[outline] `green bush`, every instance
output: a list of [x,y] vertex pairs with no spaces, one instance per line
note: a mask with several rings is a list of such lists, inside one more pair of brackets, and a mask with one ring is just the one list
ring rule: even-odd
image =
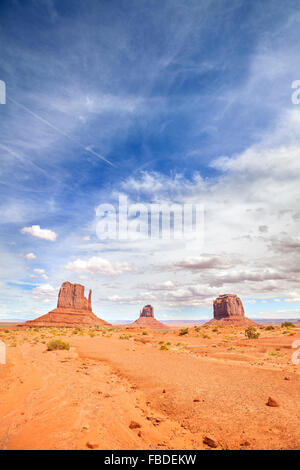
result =
[[65,342],[59,339],[53,339],[55,340],[51,340],[47,345],[47,349],[48,351],[59,350],[69,350],[70,348],[70,346],[68,342]]
[[286,328],[290,327],[294,327],[295,326],[292,322],[286,321],[287,322],[283,322],[281,325],[281,327]]
[[249,326],[249,327],[245,329],[245,336],[249,339],[259,339],[257,338],[261,335],[260,334],[254,326]]
[[275,330],[275,327],[271,325],[267,326],[266,327],[265,329],[266,331]]
[[119,339],[125,340],[129,340],[130,339],[132,335],[128,334],[121,334],[119,337]]
[[182,328],[179,332],[179,336],[187,335],[189,333],[189,329],[187,328],[183,329]]
[[162,344],[164,345],[161,345],[160,349],[163,350],[168,350],[169,348],[166,344]]

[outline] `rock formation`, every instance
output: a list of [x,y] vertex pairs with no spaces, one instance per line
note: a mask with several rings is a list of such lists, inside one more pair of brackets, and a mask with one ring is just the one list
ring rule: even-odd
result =
[[131,324],[134,326],[138,326],[146,328],[165,329],[168,327],[154,318],[154,309],[151,305],[147,305],[143,307],[143,308],[140,312],[140,316],[136,321]]
[[84,286],[77,284],[73,284],[69,282],[64,282],[61,286],[58,297],[57,308],[42,316],[34,320],[28,321],[22,326],[45,327],[66,327],[108,325],[108,323],[98,317],[92,312],[91,299],[92,292],[90,289],[88,299],[84,295]]
[[140,311],[140,317],[149,317],[154,318],[154,309],[151,305],[147,305],[143,307],[142,311]]
[[92,292],[90,289],[88,300],[84,296],[84,286],[77,284],[72,284],[69,282],[64,282],[61,287],[59,293],[57,305],[57,308],[73,308],[83,310],[87,310],[92,311],[91,304],[91,296]]
[[214,319],[209,322],[211,324],[229,324],[237,326],[252,325],[256,323],[249,319],[245,315],[243,305],[241,299],[237,295],[231,294],[224,294],[226,295],[221,295],[216,299],[215,299],[213,304],[214,312]]

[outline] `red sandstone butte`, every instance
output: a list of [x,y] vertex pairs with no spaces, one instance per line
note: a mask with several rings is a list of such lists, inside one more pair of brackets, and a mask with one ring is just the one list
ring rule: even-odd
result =
[[42,316],[34,320],[25,322],[22,326],[45,327],[65,327],[109,325],[109,324],[95,315],[92,311],[91,298],[92,292],[90,289],[88,299],[84,295],[84,286],[77,284],[73,284],[69,282],[64,282],[61,286],[58,297],[57,308]]
[[224,294],[215,299],[213,304],[214,312],[214,319],[207,323],[212,324],[231,324],[235,326],[242,326],[253,325],[256,323],[246,317],[244,311],[243,305],[241,299],[237,295],[233,294]]
[[134,326],[138,326],[147,328],[158,329],[165,329],[168,327],[154,318],[154,309],[151,305],[147,305],[143,307],[143,308],[140,312],[140,316],[136,321],[131,324]]

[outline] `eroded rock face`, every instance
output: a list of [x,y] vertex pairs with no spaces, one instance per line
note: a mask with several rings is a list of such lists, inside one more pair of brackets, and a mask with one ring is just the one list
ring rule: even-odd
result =
[[143,307],[143,308],[140,312],[140,316],[132,325],[145,328],[150,328],[163,329],[167,328],[165,325],[154,318],[154,309],[151,305],[147,305]]
[[209,324],[219,324],[239,326],[243,326],[256,325],[256,323],[246,317],[241,299],[237,295],[233,294],[224,294],[226,295],[221,295],[216,299],[215,299],[213,304],[214,314],[214,318],[207,323]]
[[145,305],[140,313],[140,317],[150,317],[154,318],[154,308],[150,305]]
[[231,294],[224,294],[226,295],[221,295],[216,299],[215,299],[213,304],[214,312],[214,318],[218,320],[225,318],[235,317],[244,318],[245,316],[243,305],[241,299],[237,295]]
[[84,286],[77,284],[72,284],[69,282],[64,282],[61,287],[59,293],[57,305],[57,308],[73,308],[81,310],[87,310],[92,311],[91,302],[91,296],[92,292],[90,289],[88,300],[84,295]]
[[76,327],[108,325],[109,324],[95,315],[92,311],[91,298],[92,292],[90,289],[88,299],[84,295],[84,286],[77,284],[73,284],[69,282],[64,282],[61,286],[58,297],[57,308],[42,316],[34,320],[25,322],[22,326],[47,327]]

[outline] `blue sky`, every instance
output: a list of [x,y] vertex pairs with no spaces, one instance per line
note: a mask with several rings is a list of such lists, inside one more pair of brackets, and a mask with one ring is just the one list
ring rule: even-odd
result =
[[[94,311],[109,320],[135,317],[143,304],[152,302],[160,318],[199,318],[211,316],[213,297],[229,292],[240,295],[250,316],[300,317],[299,274],[299,213],[300,146],[299,137],[300,107],[291,102],[292,82],[300,78],[299,34],[300,28],[300,9],[297,1],[143,1],[73,1],[38,0],[25,2],[2,0],[0,7],[0,79],[6,83],[7,103],[0,106],[0,201],[1,229],[0,318],[33,318],[55,307],[59,284],[66,279],[92,287]],[[203,244],[103,241],[97,238],[95,209],[99,204],[115,202],[119,193],[126,195],[131,202],[190,202],[203,204],[205,214]]]

